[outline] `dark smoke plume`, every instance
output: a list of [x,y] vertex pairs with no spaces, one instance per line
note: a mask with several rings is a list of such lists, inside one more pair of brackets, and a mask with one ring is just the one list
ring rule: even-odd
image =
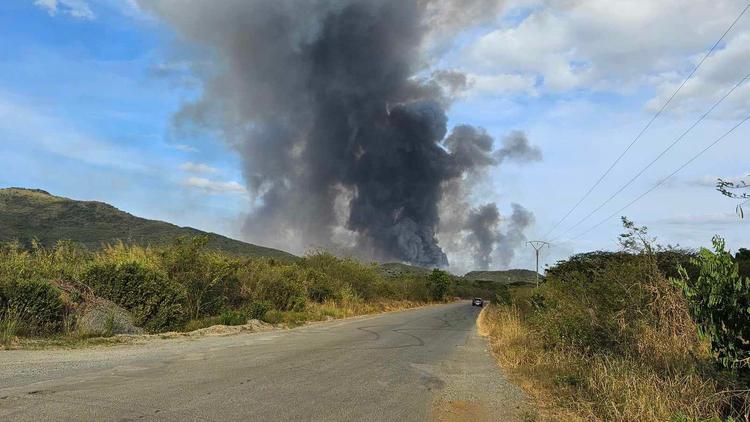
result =
[[495,203],[490,203],[479,207],[471,212],[467,218],[466,224],[465,228],[469,230],[469,239],[474,246],[473,250],[474,262],[475,267],[482,270],[488,269],[492,261],[492,253],[494,246],[498,239],[498,227],[500,220],[500,214]]
[[472,248],[472,253],[476,269],[485,270],[494,264],[500,267],[508,267],[515,254],[515,250],[522,246],[526,240],[524,232],[534,221],[533,214],[520,205],[515,203],[511,204],[513,210],[511,216],[504,222],[495,203],[490,203],[472,210],[467,217],[464,228],[469,232],[467,239]]
[[139,0],[140,4],[173,25],[182,36],[207,52],[215,66],[193,69],[203,81],[203,96],[180,112],[177,120],[219,130],[243,159],[245,178],[258,203],[245,224],[248,238],[282,248],[300,249],[312,246],[335,248],[343,243],[360,254],[374,259],[404,261],[426,266],[447,266],[447,258],[436,239],[439,220],[439,205],[446,185],[479,168],[520,157],[516,151],[524,142],[511,141],[493,156],[491,139],[483,130],[461,125],[446,139],[446,109],[452,97],[467,86],[465,76],[455,72],[435,72],[432,78],[417,77],[429,61],[424,54],[426,43],[432,49],[439,39],[487,17],[487,11],[500,6],[498,0],[279,0],[267,1]]

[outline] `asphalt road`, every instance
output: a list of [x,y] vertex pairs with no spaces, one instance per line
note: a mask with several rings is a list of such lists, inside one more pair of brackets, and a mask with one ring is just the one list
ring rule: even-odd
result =
[[31,351],[0,351],[0,421],[85,420],[108,421],[166,420],[185,421],[215,420],[230,421],[363,421],[484,420],[511,421],[521,418],[523,394],[514,386],[506,382],[487,350],[487,341],[477,334],[475,322],[479,309],[463,302],[316,324],[294,329],[219,337],[151,341],[145,344],[113,346],[73,350]]

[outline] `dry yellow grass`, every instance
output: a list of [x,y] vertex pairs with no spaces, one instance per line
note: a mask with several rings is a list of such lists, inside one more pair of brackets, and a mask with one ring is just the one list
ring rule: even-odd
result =
[[[483,311],[480,320],[480,332],[489,337],[492,350],[499,364],[510,378],[534,398],[539,408],[540,420],[626,421],[687,421],[720,420],[719,415],[726,409],[729,393],[722,391],[718,381],[693,368],[670,364],[670,357],[684,355],[687,347],[684,340],[674,336],[644,330],[641,337],[644,354],[637,358],[602,354],[586,355],[573,350],[544,346],[540,333],[524,320],[524,316],[517,306],[490,306]],[[690,351],[707,351],[704,343]],[[653,367],[664,368],[664,371],[655,371]]]

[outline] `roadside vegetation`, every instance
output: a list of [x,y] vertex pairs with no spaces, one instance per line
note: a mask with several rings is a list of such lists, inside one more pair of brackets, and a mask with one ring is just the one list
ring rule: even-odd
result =
[[561,420],[676,421],[746,421],[750,416],[750,394],[748,388],[750,353],[750,284],[745,249],[733,257],[726,251],[723,240],[715,237],[712,250],[704,249],[698,252],[657,246],[645,230],[624,219],[627,232],[621,235],[622,252],[594,252],[577,255],[548,269],[545,282],[538,288],[513,288],[506,304],[493,305],[483,313],[481,328],[490,336],[493,352],[508,375],[537,400],[542,419]]
[[0,346],[17,347],[19,339],[40,338],[55,340],[109,336],[119,333],[158,333],[170,331],[190,331],[214,325],[243,325],[253,318],[271,324],[298,325],[306,322],[400,309],[462,297],[494,294],[493,286],[462,280],[440,270],[420,274],[386,275],[375,265],[338,257],[325,252],[317,252],[293,261],[231,255],[207,248],[205,237],[185,237],[167,246],[145,247],[117,243],[94,252],[72,242],[60,241],[51,249],[34,243],[29,248],[13,242],[0,246]]

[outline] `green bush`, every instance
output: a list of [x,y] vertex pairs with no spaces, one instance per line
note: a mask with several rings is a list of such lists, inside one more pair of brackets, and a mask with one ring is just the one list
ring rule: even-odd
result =
[[25,331],[31,333],[50,333],[58,331],[62,328],[66,313],[66,306],[61,297],[61,291],[50,283],[43,280],[34,279],[30,280],[23,280],[7,281],[0,284],[0,314],[9,316],[14,314],[18,320],[19,331]]
[[233,308],[240,306],[247,298],[243,296],[237,272],[239,262],[220,253],[206,250],[208,238],[204,236],[190,238],[179,238],[171,245],[160,252],[161,266],[170,280],[179,284],[184,288],[186,297],[186,311],[190,317],[195,319],[205,316],[218,314],[220,310],[228,307]]
[[502,305],[508,305],[512,303],[512,298],[509,290],[507,286],[501,284],[497,284],[494,288],[494,303]]
[[741,368],[748,369],[750,360],[750,278],[739,276],[738,266],[729,252],[725,250],[725,240],[717,236],[712,239],[714,251],[703,248],[693,263],[699,269],[697,277],[690,277],[686,270],[681,271],[681,278],[675,281],[683,290],[689,302],[691,313],[699,325],[700,333],[710,339],[712,350],[716,355],[718,363],[727,368]]
[[435,268],[428,277],[428,288],[431,299],[441,301],[445,299],[451,284],[451,276],[446,272]]
[[280,323],[283,319],[283,312],[282,312],[278,310],[274,310],[272,309],[264,314],[262,321],[263,321],[270,324],[276,324]]
[[540,287],[532,299],[536,310],[529,321],[544,334],[546,344],[565,346],[587,353],[609,353],[628,354],[637,353],[635,338],[643,325],[653,326],[657,322],[651,305],[657,297],[665,295],[668,285],[659,272],[652,257],[648,255],[631,255],[609,254],[604,257],[600,255],[593,258],[577,256],[572,257],[573,263],[565,262],[558,264],[563,268],[552,268],[548,273],[546,283]]
[[220,314],[219,319],[219,323],[223,325],[235,326],[238,325],[243,325],[247,323],[248,318],[247,314],[241,311],[235,310],[226,310]]
[[253,319],[262,320],[264,316],[268,311],[272,309],[271,303],[267,301],[256,301],[251,303],[247,309],[247,315],[249,319]]
[[322,303],[329,299],[333,299],[337,293],[335,284],[328,275],[320,271],[312,269],[308,271],[306,276],[307,284],[308,297],[314,301],[320,303]]
[[356,298],[367,300],[371,300],[388,293],[388,289],[383,278],[378,272],[374,265],[366,265],[355,260],[347,258],[343,259],[337,257],[327,252],[320,252],[306,256],[301,263],[303,267],[318,271],[327,275],[335,286],[342,290],[347,285],[355,295]]
[[261,273],[257,274],[258,278],[255,283],[255,290],[253,294],[257,300],[270,302],[275,309],[283,311],[296,310],[300,310],[304,309],[306,294],[303,282],[304,274],[298,266],[294,265],[289,266],[271,267]]
[[186,319],[185,305],[186,299],[185,290],[178,284],[172,282],[159,272],[134,262],[124,263],[101,263],[91,265],[84,273],[82,277],[83,282],[90,286],[97,295],[110,300],[127,309],[133,313],[137,324],[150,331],[157,332],[179,328]]

